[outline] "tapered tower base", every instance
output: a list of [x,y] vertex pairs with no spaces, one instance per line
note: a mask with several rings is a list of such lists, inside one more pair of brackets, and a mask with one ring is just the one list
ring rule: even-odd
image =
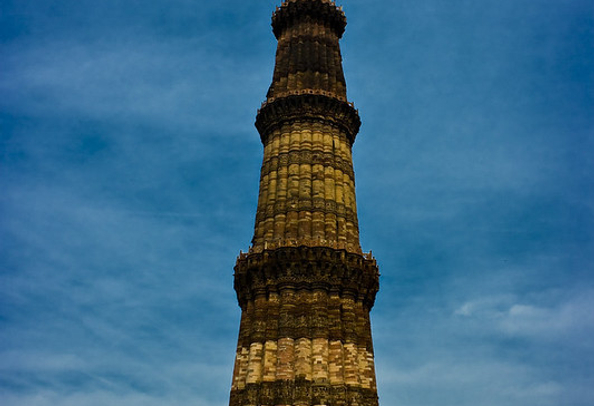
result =
[[242,310],[239,339],[231,395],[230,406],[264,405],[283,405],[374,406],[378,405],[369,314],[378,286],[378,271],[375,261],[362,255],[321,247],[294,247],[241,255],[236,265],[235,284]]

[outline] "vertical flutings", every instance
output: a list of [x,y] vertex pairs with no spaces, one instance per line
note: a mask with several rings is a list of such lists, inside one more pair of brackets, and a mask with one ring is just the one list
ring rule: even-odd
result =
[[273,78],[264,103],[258,112],[256,123],[264,148],[254,234],[249,252],[240,256],[236,264],[234,285],[242,312],[230,398],[230,406],[378,406],[369,314],[379,287],[379,273],[375,260],[361,252],[359,240],[354,175],[351,150],[360,125],[358,113],[347,100],[339,43],[346,24],[344,13],[330,0],[290,0],[284,2],[273,15],[272,27],[278,42]]

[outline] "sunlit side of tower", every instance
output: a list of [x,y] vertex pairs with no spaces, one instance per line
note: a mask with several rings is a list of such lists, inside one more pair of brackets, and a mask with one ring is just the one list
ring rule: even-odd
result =
[[363,253],[360,247],[351,149],[360,125],[358,113],[347,99],[339,43],[346,25],[344,13],[331,0],[287,0],[278,7],[272,18],[273,31],[278,41],[274,74],[266,99],[258,113],[256,123],[264,148],[254,236],[248,253],[241,253],[235,267],[235,288],[242,314],[229,406],[378,406],[369,314],[379,287],[377,264],[370,254]]

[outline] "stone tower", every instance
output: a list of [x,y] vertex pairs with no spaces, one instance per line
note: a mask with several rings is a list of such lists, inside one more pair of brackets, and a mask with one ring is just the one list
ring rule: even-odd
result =
[[346,25],[345,13],[330,0],[286,0],[272,16],[272,28],[278,42],[273,80],[255,121],[264,149],[254,236],[248,253],[241,253],[235,267],[234,285],[242,312],[229,406],[378,406],[369,314],[379,287],[377,261],[360,249],[351,149],[360,125],[358,113],[347,99],[339,43]]

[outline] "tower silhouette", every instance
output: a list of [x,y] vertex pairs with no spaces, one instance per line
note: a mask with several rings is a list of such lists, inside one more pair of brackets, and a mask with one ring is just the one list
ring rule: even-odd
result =
[[278,43],[273,79],[265,101],[258,112],[256,122],[264,150],[254,236],[248,253],[240,253],[235,268],[234,285],[242,312],[229,406],[377,406],[378,402],[369,314],[379,287],[379,274],[376,262],[370,254],[363,253],[360,247],[351,149],[360,126],[359,114],[347,99],[339,42],[346,25],[345,13],[331,0],[286,0],[272,15],[272,27]]

